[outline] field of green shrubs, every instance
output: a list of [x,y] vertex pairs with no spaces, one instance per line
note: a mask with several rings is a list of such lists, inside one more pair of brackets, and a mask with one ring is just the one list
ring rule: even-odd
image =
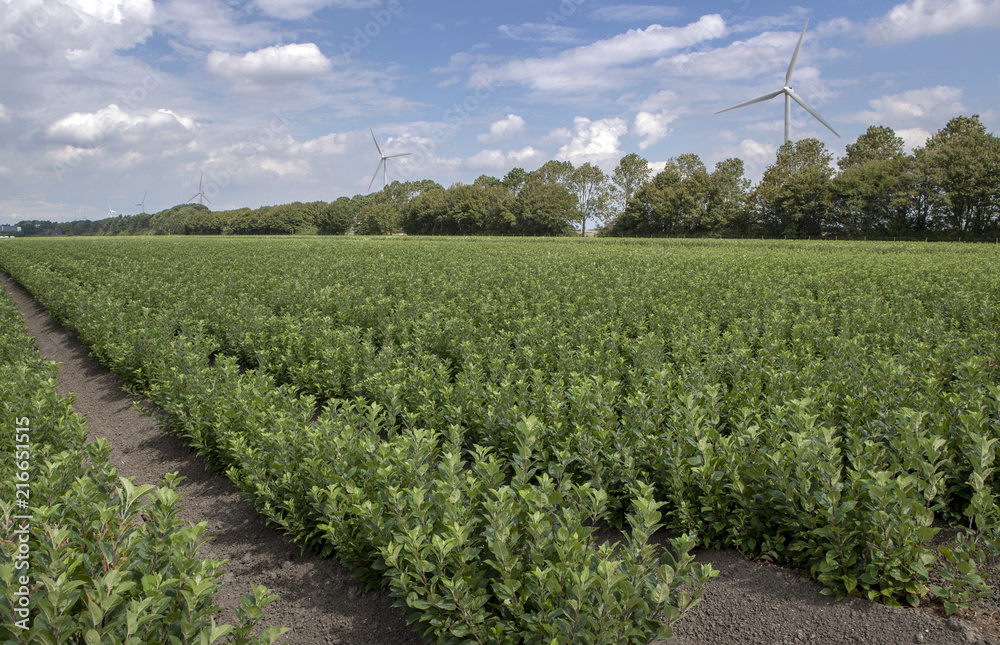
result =
[[[942,602],[949,612],[988,591],[980,572],[998,555],[996,454],[1000,428],[1000,252],[995,246],[802,242],[350,238],[158,238],[21,240],[0,247],[0,267],[27,288],[106,364],[159,406],[165,422],[232,478],[266,516],[312,550],[334,554],[371,585],[386,585],[424,633],[441,643],[640,643],[663,634],[692,607],[715,572],[692,561],[694,547],[725,547],[809,572],[835,596],[853,595],[888,604]],[[607,524],[624,527],[624,541],[600,544],[596,531]],[[662,527],[672,546],[660,554],[647,539]]]
[[111,448],[103,439],[87,445],[87,429],[82,417],[72,411],[71,400],[56,393],[56,364],[42,361],[9,294],[0,289],[0,437],[4,458],[0,464],[0,580],[4,592],[0,604],[0,642],[14,644],[82,643],[108,645],[142,645],[148,643],[227,643],[265,645],[287,630],[271,627],[255,638],[250,633],[262,615],[261,608],[275,598],[262,586],[245,595],[237,612],[241,625],[216,625],[212,617],[221,610],[212,599],[222,584],[221,563],[196,556],[205,525],[187,526],[177,516],[176,476],[168,475],[160,486],[138,485],[118,475],[108,458]]

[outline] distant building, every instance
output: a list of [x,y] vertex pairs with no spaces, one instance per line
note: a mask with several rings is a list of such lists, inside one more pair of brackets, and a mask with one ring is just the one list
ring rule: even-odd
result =
[[5,235],[10,235],[16,233],[21,232],[21,227],[13,225],[4,224],[0,224],[0,234]]

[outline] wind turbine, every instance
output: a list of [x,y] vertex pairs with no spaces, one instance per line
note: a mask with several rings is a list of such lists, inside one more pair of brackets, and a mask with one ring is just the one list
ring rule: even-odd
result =
[[110,201],[108,202],[109,208],[109,210],[107,216],[109,218],[113,216],[117,211],[115,211],[111,208]]
[[786,144],[791,138],[791,101],[795,101],[809,113],[838,137],[840,136],[810,105],[791,88],[790,84],[796,63],[808,24],[807,20],[799,39],[786,73],[784,86],[778,90],[714,113],[718,114],[770,100],[784,94],[785,107],[784,124],[784,140]]
[[379,164],[376,169],[369,186],[369,191],[370,191],[380,169],[383,170],[383,176],[384,184],[383,189],[387,184],[387,163],[389,159],[411,155],[413,153],[403,153],[392,155],[385,155],[382,151],[372,129],[370,131],[381,159]]
[[203,177],[204,173],[202,172],[200,181],[199,182],[199,192],[187,200],[188,202],[192,202],[195,198],[199,198],[199,202],[203,205],[206,200],[210,204],[212,203],[207,198],[203,190]]
[[146,196],[148,193],[148,191],[146,191],[142,200],[140,203],[134,204],[141,206],[141,214],[145,214],[145,200]]

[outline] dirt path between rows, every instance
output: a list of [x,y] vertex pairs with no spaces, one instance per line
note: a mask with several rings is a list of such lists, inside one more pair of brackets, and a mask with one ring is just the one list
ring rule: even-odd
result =
[[[314,645],[402,645],[422,642],[384,591],[366,592],[337,561],[301,554],[298,547],[263,523],[252,506],[224,476],[207,470],[202,459],[173,434],[136,409],[134,402],[150,406],[127,393],[115,375],[91,358],[73,334],[51,319],[33,297],[3,273],[2,282],[17,303],[44,359],[59,362],[58,392],[74,396],[73,408],[86,417],[90,439],[104,437],[114,448],[110,458],[121,474],[139,483],[154,483],[166,473],[177,471],[186,478],[179,484],[183,519],[206,523],[209,540],[200,550],[201,557],[228,560],[225,586],[215,600],[226,609],[219,622],[235,622],[233,609],[252,584],[264,584],[281,597],[266,610],[266,623],[293,628],[280,642]],[[749,560],[734,551],[702,551],[697,559],[711,563],[721,574],[710,583],[702,603],[675,628],[675,645],[768,645],[804,643],[815,645],[907,645],[913,643],[948,645],[961,643],[1000,644],[1000,633],[993,606],[980,607],[978,614],[945,620],[927,611],[890,608],[851,598],[838,602],[820,594],[821,586],[799,573]]]

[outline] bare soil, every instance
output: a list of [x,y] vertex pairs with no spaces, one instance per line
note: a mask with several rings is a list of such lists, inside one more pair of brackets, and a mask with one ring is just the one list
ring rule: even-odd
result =
[[[260,520],[251,502],[244,498],[224,475],[212,471],[181,440],[138,409],[152,404],[128,394],[117,377],[93,359],[73,334],[51,319],[33,297],[3,273],[0,278],[18,305],[44,359],[59,362],[58,391],[73,398],[74,409],[86,417],[91,441],[102,436],[114,448],[110,456],[119,473],[139,483],[156,483],[165,473],[178,472],[185,478],[178,486],[184,520],[206,522],[209,539],[199,550],[202,557],[226,561],[225,585],[215,600],[227,610],[217,620],[235,623],[234,608],[252,584],[264,584],[280,597],[266,609],[266,624],[292,627],[280,642],[308,645],[360,645],[421,643],[420,636],[406,625],[404,615],[384,590],[366,592],[336,560],[300,554],[299,548]],[[1000,644],[996,602],[980,605],[960,617],[945,618],[938,609],[895,609],[851,598],[837,602],[820,593],[822,587],[803,573],[749,560],[735,551],[699,551],[698,561],[711,563],[721,574],[710,583],[702,603],[675,627],[675,645],[764,645],[804,643],[822,645]]]

